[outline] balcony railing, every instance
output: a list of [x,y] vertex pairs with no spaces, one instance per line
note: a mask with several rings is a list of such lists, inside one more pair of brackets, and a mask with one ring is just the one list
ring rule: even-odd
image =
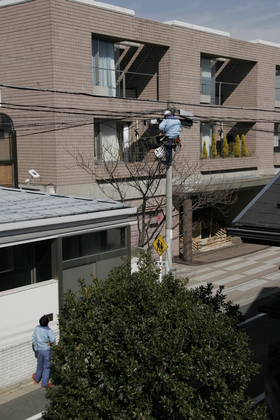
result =
[[222,105],[226,100],[236,88],[239,84],[238,83],[224,82],[215,81],[214,84],[212,79],[207,80],[203,79],[201,81],[201,87],[200,102],[205,103],[218,105]]
[[158,100],[158,75],[156,74],[143,73],[104,68],[97,67],[93,69],[95,73],[93,79],[93,93],[97,95],[104,96],[128,98],[139,98],[143,95],[149,99]]

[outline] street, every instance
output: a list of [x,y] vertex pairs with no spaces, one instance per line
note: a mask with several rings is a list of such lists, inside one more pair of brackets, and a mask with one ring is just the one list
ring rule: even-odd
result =
[[[265,247],[252,253],[244,255],[240,255],[233,259],[223,258],[227,253],[230,254],[230,249],[226,250],[217,249],[216,254],[221,256],[214,261],[206,264],[181,266],[181,264],[175,264],[177,277],[188,277],[189,281],[188,288],[194,288],[209,283],[213,283],[215,291],[220,285],[224,285],[224,292],[229,300],[240,305],[240,309],[247,321],[244,325],[245,330],[250,338],[250,347],[253,353],[252,360],[262,365],[260,373],[252,379],[248,386],[247,394],[258,402],[264,400],[264,378],[267,360],[267,350],[269,345],[280,341],[280,321],[271,319],[266,315],[260,314],[257,308],[265,303],[269,302],[271,298],[280,295],[280,272],[279,268],[280,256],[280,248],[276,247]],[[245,249],[247,245],[243,244],[241,246]]]
[[[220,285],[224,285],[227,298],[239,304],[246,321],[243,326],[250,338],[250,344],[253,354],[253,361],[261,364],[262,368],[259,374],[253,378],[248,387],[247,394],[258,402],[262,402],[264,398],[264,376],[267,359],[267,349],[269,344],[280,341],[280,321],[271,319],[266,314],[260,314],[257,308],[275,296],[280,293],[280,273],[279,269],[280,251],[279,247],[265,247],[252,253],[232,258],[223,258],[223,253],[230,253],[229,249],[225,251],[217,250],[220,260],[200,265],[193,265],[175,264],[177,277],[189,277],[188,289],[213,282],[215,289]],[[41,417],[36,416],[44,410],[46,402],[45,391],[33,383],[32,378],[24,387],[8,394],[0,393],[0,418],[4,420],[23,420],[30,419],[35,420]]]

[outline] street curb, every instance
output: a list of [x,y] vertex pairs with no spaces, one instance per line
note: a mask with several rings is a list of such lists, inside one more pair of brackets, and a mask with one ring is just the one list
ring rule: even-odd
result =
[[26,380],[19,383],[15,383],[15,384],[1,390],[0,391],[0,405],[1,405],[16,398],[20,397],[27,394],[28,393],[41,389],[40,385],[34,383],[33,379],[32,378]]

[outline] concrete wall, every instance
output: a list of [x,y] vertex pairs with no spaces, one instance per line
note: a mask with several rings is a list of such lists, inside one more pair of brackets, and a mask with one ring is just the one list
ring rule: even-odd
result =
[[0,389],[2,389],[31,377],[36,368],[36,359],[32,347],[32,342],[31,338],[35,327],[39,324],[39,320],[42,315],[52,313],[54,318],[49,325],[54,332],[58,341],[58,327],[57,323],[58,307],[58,283],[55,279],[7,291],[0,293],[0,318],[2,321],[0,325]]

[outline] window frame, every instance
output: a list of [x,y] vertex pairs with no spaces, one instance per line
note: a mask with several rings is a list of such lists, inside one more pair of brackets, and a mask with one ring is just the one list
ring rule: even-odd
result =
[[[207,148],[208,157],[210,157],[212,144],[212,138],[213,134],[215,131],[215,123],[210,121],[208,121],[203,123],[202,123],[200,127],[200,153],[204,152],[203,151],[203,143],[204,143],[202,130],[203,126],[204,128],[208,127],[210,143],[209,141],[209,151]],[[208,147],[207,143],[206,146],[207,147]]]
[[280,107],[280,66],[276,66],[275,73],[275,107]]
[[[200,58],[200,103],[204,103],[215,104],[216,96],[216,62],[213,58],[202,54]],[[203,81],[207,82],[209,88],[209,92],[205,93],[203,89]],[[208,73],[210,76],[205,75],[202,73]]]
[[[100,38],[96,36],[92,35],[92,71],[93,89],[93,93],[99,96],[103,96],[116,97],[120,96],[120,88],[119,84],[120,74],[120,64],[119,60],[120,54],[120,46],[113,40]],[[102,55],[100,55],[100,50],[102,50]],[[111,48],[111,55],[109,53]],[[101,62],[103,59],[103,65]]]
[[[122,121],[102,120],[96,119],[94,122],[94,159],[95,163],[100,164],[107,162],[129,162],[129,155],[128,150],[131,143],[131,122],[126,121]],[[106,123],[110,127],[116,132],[116,136],[114,141],[117,143],[118,149],[118,156],[111,155],[112,159],[107,159],[106,155],[108,156],[109,151],[106,153],[106,149],[103,151],[105,141],[104,140],[105,135],[103,136],[105,129]],[[123,132],[127,129],[128,136]]]
[[280,153],[280,137],[279,133],[280,129],[280,123],[274,123],[274,153]]
[[[28,242],[21,244],[9,246],[0,249],[0,253],[6,249],[8,253],[8,270],[0,270],[0,291],[5,291],[32,284],[40,283],[52,279],[52,273],[53,262],[52,257],[52,247],[54,242],[51,238],[47,240],[35,242]],[[46,279],[40,275],[42,272],[49,274]],[[42,269],[43,266],[47,266],[48,271]],[[39,244],[43,244],[46,249],[41,248]]]

